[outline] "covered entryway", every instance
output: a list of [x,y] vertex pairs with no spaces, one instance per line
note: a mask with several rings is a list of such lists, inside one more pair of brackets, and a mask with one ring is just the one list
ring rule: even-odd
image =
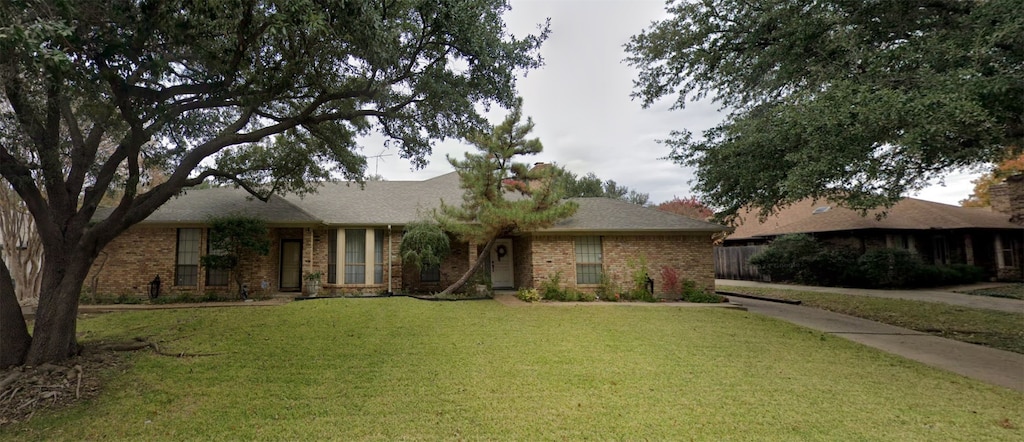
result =
[[283,239],[281,242],[280,267],[280,277],[279,286],[281,291],[300,291],[302,280],[301,269],[302,255],[302,240],[294,239]]
[[514,273],[512,239],[497,239],[491,251],[491,255],[490,259],[491,265],[491,284],[493,289],[510,289],[514,288]]

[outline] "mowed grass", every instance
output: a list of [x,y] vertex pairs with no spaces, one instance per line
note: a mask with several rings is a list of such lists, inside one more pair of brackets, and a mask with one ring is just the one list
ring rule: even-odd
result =
[[988,288],[965,291],[961,293],[974,295],[1006,298],[1015,299],[1024,299],[1024,283],[1018,284],[1011,284]]
[[79,321],[83,341],[132,339],[138,335],[159,342],[167,351],[223,354],[209,357],[179,358],[143,353],[132,354],[133,368],[111,377],[106,392],[89,403],[67,411],[36,416],[28,423],[0,429],[0,437],[10,440],[769,440],[1021,440],[1024,435],[1024,394],[974,381],[834,337],[742,311],[708,308],[608,306],[504,306],[493,301],[427,302],[404,298],[338,299],[298,302],[278,307],[149,311],[100,315]]
[[718,290],[800,301],[806,306],[814,307],[937,335],[943,337],[1024,354],[1024,314],[957,306],[941,303],[806,291],[766,288],[719,286]]

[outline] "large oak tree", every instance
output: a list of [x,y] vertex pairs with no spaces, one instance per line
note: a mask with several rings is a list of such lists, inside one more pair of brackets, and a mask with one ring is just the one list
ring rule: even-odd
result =
[[995,162],[1019,149],[1024,132],[1024,18],[1021,0],[912,0],[890,1],[836,0],[701,0],[672,2],[667,9],[671,16],[653,25],[626,44],[630,63],[640,69],[633,94],[649,106],[665,96],[676,96],[675,108],[708,97],[730,112],[724,122],[698,135],[680,129],[668,141],[671,160],[697,168],[695,186],[705,202],[730,214],[747,205],[769,210],[806,197],[827,197],[861,209],[888,204],[950,170]]
[[[0,366],[61,360],[78,351],[75,335],[78,296],[89,269],[102,247],[184,189],[210,179],[235,183],[262,199],[274,192],[304,192],[313,183],[329,177],[361,178],[366,159],[358,153],[357,137],[374,130],[381,132],[404,158],[421,167],[434,140],[461,135],[486,124],[477,107],[514,105],[516,71],[540,66],[538,49],[548,30],[544,24],[537,34],[518,38],[505,32],[502,14],[509,6],[502,0],[13,0],[0,3],[0,121],[13,123],[0,128],[0,174],[22,198],[37,224],[44,248],[43,282],[33,332],[30,339],[4,265],[0,269]],[[93,219],[100,200],[111,193],[120,195],[113,210],[102,219]],[[165,181],[149,186],[149,170],[165,171]]]

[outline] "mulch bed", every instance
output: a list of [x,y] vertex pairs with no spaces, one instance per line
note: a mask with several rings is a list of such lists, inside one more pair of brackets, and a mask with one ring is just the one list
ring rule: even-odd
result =
[[97,396],[102,391],[104,376],[116,370],[123,370],[128,364],[124,354],[110,350],[85,349],[82,354],[57,364],[48,363],[37,366],[23,366],[0,370],[0,426],[28,421],[38,412],[46,410],[60,410]]

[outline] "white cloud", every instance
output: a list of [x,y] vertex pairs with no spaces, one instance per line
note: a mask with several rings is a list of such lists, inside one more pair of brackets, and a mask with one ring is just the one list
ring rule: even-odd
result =
[[[653,21],[665,17],[662,0],[552,1],[512,0],[512,9],[506,17],[509,33],[520,36],[535,32],[537,25],[551,17],[551,35],[542,48],[545,66],[519,79],[518,87],[524,99],[524,114],[532,117],[536,125],[533,135],[540,138],[545,147],[543,154],[525,161],[555,162],[579,174],[593,172],[603,179],[610,179],[640,192],[650,193],[652,203],[666,201],[675,196],[689,196],[693,171],[662,159],[669,149],[656,141],[667,137],[672,130],[687,129],[697,134],[721,121],[722,114],[709,102],[690,103],[684,110],[668,111],[669,101],[659,102],[647,110],[630,98],[636,71],[622,61],[626,56],[623,47],[630,37],[647,27]],[[461,156],[470,146],[455,140],[437,144],[425,170],[413,171],[409,162],[394,156],[368,160],[370,174],[376,170],[388,180],[421,180],[452,171],[445,155]],[[932,186],[915,197],[952,204],[970,194],[970,182],[976,175],[958,173],[946,178],[946,187]],[[380,137],[371,137],[364,140],[364,155],[375,155],[384,149]],[[504,118],[504,112],[498,108],[489,115],[495,123]]]

